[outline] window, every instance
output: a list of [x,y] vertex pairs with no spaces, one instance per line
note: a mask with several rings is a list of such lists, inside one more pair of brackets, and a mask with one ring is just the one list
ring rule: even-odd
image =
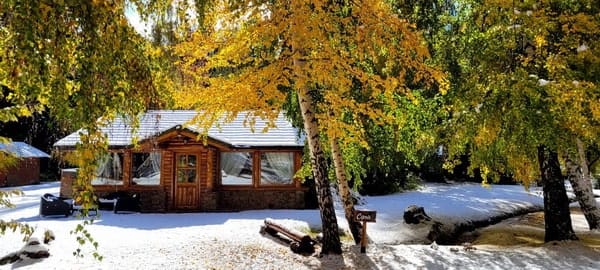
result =
[[161,156],[160,152],[156,151],[157,152],[143,153],[132,153],[132,183],[138,185],[160,185],[160,172]]
[[99,162],[96,171],[96,177],[92,181],[92,185],[123,185],[122,174],[123,176],[123,154],[114,152],[115,153],[109,153],[102,158]]
[[260,185],[288,185],[293,183],[294,169],[294,154],[291,152],[270,152],[265,153],[261,153],[261,174]]
[[178,183],[196,183],[196,159],[197,161],[196,155],[182,154],[183,155],[178,155],[177,160],[177,173],[176,175]]
[[252,153],[248,152],[225,152],[221,154],[221,171],[222,177],[221,183],[224,185],[252,185],[253,165],[253,157]]
[[[294,182],[294,152],[256,152],[261,154],[256,157],[256,162],[260,162],[260,178],[255,181],[261,185],[292,185]],[[220,161],[221,167],[221,185],[253,185],[253,160],[254,156],[252,152],[222,152]]]

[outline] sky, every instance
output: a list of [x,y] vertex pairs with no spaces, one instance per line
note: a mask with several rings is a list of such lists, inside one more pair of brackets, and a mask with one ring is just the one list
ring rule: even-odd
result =
[[151,20],[148,22],[142,20],[139,14],[135,9],[135,7],[130,4],[127,4],[125,10],[125,15],[129,22],[134,28],[138,33],[145,37],[149,37],[150,31],[149,26],[152,22]]

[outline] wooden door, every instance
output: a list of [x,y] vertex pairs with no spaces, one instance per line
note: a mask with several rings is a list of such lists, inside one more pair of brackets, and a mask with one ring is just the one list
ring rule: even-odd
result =
[[199,209],[199,195],[200,191],[199,184],[198,169],[199,157],[197,154],[187,153],[176,153],[176,162],[174,180],[175,189],[174,196],[174,205],[176,209]]

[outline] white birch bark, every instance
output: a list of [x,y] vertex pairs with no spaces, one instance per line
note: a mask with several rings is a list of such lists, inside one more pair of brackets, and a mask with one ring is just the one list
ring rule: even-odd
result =
[[578,156],[576,163],[568,157],[565,157],[568,177],[581,209],[587,221],[590,230],[600,230],[600,210],[594,197],[592,183],[592,179],[587,162],[587,159],[585,155],[585,148],[581,139],[576,139]]

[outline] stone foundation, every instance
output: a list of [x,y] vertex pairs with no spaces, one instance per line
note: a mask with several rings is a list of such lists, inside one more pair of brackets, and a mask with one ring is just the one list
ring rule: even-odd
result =
[[302,209],[306,208],[304,199],[305,195],[305,191],[291,190],[293,191],[264,190],[240,190],[238,191],[228,190],[226,191],[220,191],[219,194],[218,205],[220,210],[239,210],[262,209]]
[[215,192],[206,192],[208,193],[204,193],[200,194],[200,206],[203,211],[214,211],[218,209],[217,204],[218,194]]
[[[121,190],[131,194],[138,194],[140,202],[140,211],[148,213],[166,212],[166,200],[165,192],[159,186],[155,189],[149,189],[139,190],[133,189]],[[99,198],[107,197],[107,196],[115,191],[96,190],[95,193]]]

